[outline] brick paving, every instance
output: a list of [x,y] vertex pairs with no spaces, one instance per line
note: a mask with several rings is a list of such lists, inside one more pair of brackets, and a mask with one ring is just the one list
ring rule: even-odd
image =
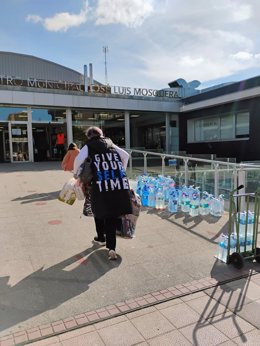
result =
[[133,240],[118,239],[119,264],[108,263],[104,248],[88,247],[95,234],[92,219],[80,217],[81,209],[80,203],[68,207],[57,201],[57,193],[69,175],[61,171],[57,163],[42,164],[0,165],[1,186],[0,213],[0,240],[5,246],[0,257],[0,293],[3,299],[0,311],[0,346],[29,344],[45,345],[183,345],[259,345],[259,325],[260,283],[259,264],[248,262],[242,270],[237,270],[214,259],[218,235],[227,225],[227,215],[217,220],[210,217],[198,219],[179,213],[173,217],[165,212],[142,211],[138,224],[137,237]]

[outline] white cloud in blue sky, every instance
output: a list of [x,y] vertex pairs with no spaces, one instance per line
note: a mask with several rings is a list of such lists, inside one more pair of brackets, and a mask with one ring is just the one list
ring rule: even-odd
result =
[[113,85],[163,88],[171,81],[178,78],[183,78],[189,81],[197,79],[206,84],[243,79],[259,74],[260,54],[259,24],[260,16],[260,0],[254,0],[182,0],[49,0],[1,0],[0,43],[3,50],[33,55],[50,60],[82,72],[84,64],[93,63],[95,79],[104,82],[104,58],[102,46],[108,46],[107,64],[109,83]]
[[85,23],[86,23],[87,19],[88,9],[87,2],[85,2],[82,9],[79,14],[75,14],[66,12],[63,12],[57,13],[50,17],[42,18],[41,16],[33,14],[29,14],[26,18],[27,22],[37,23],[41,23],[47,31],[52,31],[56,32],[61,31],[65,32],[70,28],[79,26]]

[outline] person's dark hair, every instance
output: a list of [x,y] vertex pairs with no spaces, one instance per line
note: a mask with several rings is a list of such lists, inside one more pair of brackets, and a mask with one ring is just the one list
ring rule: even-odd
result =
[[68,149],[68,150],[72,150],[76,148],[78,146],[74,143],[70,143]]
[[93,126],[94,127],[89,127],[86,132],[86,135],[88,139],[90,139],[96,137],[102,137],[103,135],[103,131],[99,127]]

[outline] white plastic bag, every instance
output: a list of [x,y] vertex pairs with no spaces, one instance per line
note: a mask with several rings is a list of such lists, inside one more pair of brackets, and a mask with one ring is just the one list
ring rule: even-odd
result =
[[70,205],[71,205],[75,202],[76,198],[75,185],[77,181],[76,179],[72,178],[70,180],[65,183],[59,195],[58,200],[59,200]]
[[74,186],[74,191],[75,189],[76,196],[78,200],[83,200],[85,199],[85,195],[84,192],[82,188],[82,184],[77,180]]

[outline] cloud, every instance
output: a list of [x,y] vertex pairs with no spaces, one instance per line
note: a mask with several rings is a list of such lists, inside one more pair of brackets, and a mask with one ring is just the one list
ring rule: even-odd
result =
[[231,54],[230,57],[233,58],[238,61],[251,61],[254,57],[255,56],[251,53],[243,51],[240,51],[235,54]]
[[190,67],[194,67],[200,65],[204,62],[204,59],[201,57],[195,58],[194,56],[193,58],[190,56],[183,56],[182,58],[181,56],[180,63],[179,61],[180,66]]
[[43,20],[40,16],[36,15],[29,15],[26,17],[26,21],[34,23],[38,23],[43,21]]
[[151,15],[154,10],[153,5],[153,1],[149,0],[99,0],[95,13],[96,19],[96,24],[99,25],[116,24],[120,24],[124,25],[128,27],[137,27],[142,25],[145,19]]
[[98,0],[96,8],[88,6],[88,0],[85,0],[83,9],[81,10],[79,14],[73,14],[66,12],[58,13],[51,17],[43,18],[38,15],[33,15],[31,14],[26,17],[27,22],[41,23],[47,31],[64,32],[73,27],[77,27],[87,22],[87,20],[95,20],[95,24],[97,25],[120,24],[129,27],[137,27],[142,25],[145,19],[151,15],[154,10],[153,5],[153,0]]
[[140,73],[146,79],[150,78],[156,83],[161,83],[162,87],[173,79],[183,78],[189,81],[195,79],[205,82],[211,80],[231,76],[247,69],[259,67],[260,58],[259,39],[258,35],[260,2],[253,0],[248,0],[247,5],[242,1],[221,0],[217,2],[213,0],[201,0],[195,3],[192,1],[182,2],[182,6],[178,7],[176,2],[168,2],[167,11],[161,16],[157,13],[149,19],[149,27],[146,22],[142,27],[142,34],[144,38],[142,44],[136,52],[136,57],[141,63]]
[[58,13],[51,17],[48,17],[44,19],[37,15],[28,15],[26,19],[28,21],[35,23],[42,23],[42,24],[46,30],[51,31],[57,32],[62,31],[60,32],[65,32],[72,27],[77,27],[85,23],[86,23],[89,10],[87,1],[86,1],[83,8],[80,12],[79,14],[73,14],[66,12],[64,12]]
[[[218,79],[236,74],[249,68],[259,68],[260,52],[259,24],[260,18],[260,0],[201,0],[197,1],[191,0],[88,0],[84,0],[84,7],[77,15],[67,12],[61,12],[46,18],[36,15],[29,15],[26,20],[44,26],[48,31],[65,32],[76,26],[84,26],[84,30],[77,37],[88,37],[90,45],[102,45],[104,37],[111,48],[110,57],[114,56],[114,71],[110,74],[120,79],[135,78],[136,82],[140,83],[148,81],[163,86],[173,79],[184,78],[188,81],[198,79],[202,82],[214,79]],[[113,25],[121,25],[115,31]],[[95,37],[95,43],[91,40]]]
[[238,1],[226,0],[222,0],[214,4],[214,8],[223,12],[226,11],[230,14],[230,21],[235,22],[240,22],[245,21],[251,18],[253,14],[252,12],[252,8],[250,4],[242,4]]

